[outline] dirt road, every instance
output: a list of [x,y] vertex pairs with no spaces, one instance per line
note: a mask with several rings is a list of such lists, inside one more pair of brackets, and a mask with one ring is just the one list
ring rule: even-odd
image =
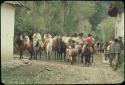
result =
[[29,61],[29,64],[23,64],[21,61],[17,59],[7,64],[7,63],[2,65],[2,82],[8,84],[10,83],[15,84],[21,83],[22,84],[95,84],[99,83],[103,84],[112,83],[119,83],[123,82],[124,78],[124,74],[123,76],[119,71],[120,70],[114,71],[113,71],[111,67],[107,64],[103,64],[101,58],[99,54],[98,56],[94,56],[94,61],[93,65],[89,67],[85,67],[81,64],[69,65],[71,64],[57,61],[46,61],[40,60],[34,61],[36,60]]

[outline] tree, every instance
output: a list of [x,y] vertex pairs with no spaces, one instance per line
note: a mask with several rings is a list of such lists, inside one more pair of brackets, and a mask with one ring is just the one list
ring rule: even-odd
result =
[[89,21],[92,25],[92,30],[95,31],[97,26],[106,16],[102,15],[106,13],[103,11],[103,5],[102,7],[101,2],[96,2],[95,9],[96,7],[96,11],[89,19]]

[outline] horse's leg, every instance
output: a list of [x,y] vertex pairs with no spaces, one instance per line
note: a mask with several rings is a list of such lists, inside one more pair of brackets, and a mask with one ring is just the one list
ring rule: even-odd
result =
[[83,63],[83,53],[81,56],[81,63]]
[[59,51],[59,58],[61,62],[61,53]]
[[48,59],[50,59],[50,51],[48,51]]
[[22,52],[22,60],[23,58],[23,50]]
[[49,55],[49,60],[52,53],[52,50],[50,50]]
[[47,53],[46,57],[48,60],[48,50],[45,52]]
[[66,61],[66,53],[64,53],[64,61]]
[[92,59],[92,64],[93,62],[93,54],[91,55]]
[[62,61],[62,53],[60,53],[60,61]]
[[57,51],[57,59],[58,61],[59,54]]
[[89,63],[89,58],[87,54],[86,58],[87,56],[87,63],[86,61],[87,65],[88,66],[90,62]]
[[31,55],[30,59],[32,59],[33,55],[33,52],[31,50]]
[[38,58],[37,59],[38,54],[38,48],[36,51],[36,61]]
[[39,48],[40,58],[41,60],[41,48]]
[[85,67],[87,63],[87,56],[85,54]]
[[78,54],[78,62],[79,64],[79,60],[80,54]]
[[20,55],[19,59],[21,59],[21,52],[20,50]]
[[70,59],[71,61],[71,65],[75,64],[74,63],[74,56],[69,57],[72,59]]
[[35,59],[35,53],[36,55],[35,48],[33,52],[34,52],[34,61]]
[[29,54],[30,52],[30,56],[29,60],[32,59],[32,49],[30,47],[28,50]]
[[54,51],[55,55],[55,61],[56,59],[56,51]]
[[31,50],[31,59],[33,59],[34,53],[33,47]]
[[36,57],[37,53],[37,49],[35,49],[35,60],[37,60],[37,55]]
[[[88,55],[88,64],[91,65],[90,59],[90,55]],[[93,57],[93,56],[92,55],[92,57]]]
[[58,60],[58,55],[56,50],[55,56],[56,54],[56,60]]

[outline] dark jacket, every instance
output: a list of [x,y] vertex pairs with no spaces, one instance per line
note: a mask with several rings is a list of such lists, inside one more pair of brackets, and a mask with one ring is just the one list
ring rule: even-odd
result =
[[110,53],[120,53],[121,50],[120,45],[118,42],[114,42],[109,50]]

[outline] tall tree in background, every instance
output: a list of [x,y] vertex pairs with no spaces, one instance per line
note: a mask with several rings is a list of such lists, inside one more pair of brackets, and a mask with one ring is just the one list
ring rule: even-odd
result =
[[94,11],[96,11],[89,19],[89,21],[92,26],[92,31],[95,31],[98,24],[103,20],[104,16],[102,16],[106,13],[102,10],[104,10],[103,5],[102,7],[101,2],[96,2],[95,6],[96,10]]

